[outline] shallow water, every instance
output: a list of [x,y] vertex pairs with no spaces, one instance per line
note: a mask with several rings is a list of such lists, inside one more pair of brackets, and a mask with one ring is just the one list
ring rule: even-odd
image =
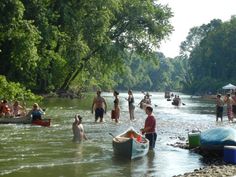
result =
[[[157,118],[157,139],[156,148],[145,157],[131,161],[123,159],[119,159],[113,155],[112,142],[112,138],[109,134],[109,132],[117,136],[131,126],[138,130],[144,125],[144,121],[146,117],[145,112],[136,106],[135,115],[136,120],[130,123],[129,118],[126,98],[128,93],[120,93],[121,109],[121,114],[120,123],[116,124],[110,120],[110,111],[112,107],[113,98],[112,93],[104,93],[103,95],[107,101],[109,106],[108,114],[106,114],[104,123],[94,123],[94,116],[90,111],[92,98],[81,100],[51,99],[45,100],[42,104],[43,107],[47,107],[46,116],[52,118],[52,126],[48,128],[28,125],[0,125],[0,175],[12,177],[37,177],[48,176],[52,177],[99,176],[155,176],[166,177],[185,173],[206,165],[201,161],[201,156],[190,151],[170,146],[168,144],[174,143],[183,138],[187,139],[188,132],[194,129],[198,129],[203,130],[211,127],[220,126],[230,126],[235,127],[235,124],[229,124],[224,116],[224,123],[216,123],[214,112],[215,108],[214,101],[208,101],[202,100],[197,97],[192,98],[187,95],[180,94],[182,102],[186,104],[179,107],[179,108],[172,106],[171,102],[164,100],[164,93],[151,93],[154,107],[154,113]],[[89,140],[80,144],[73,143],[71,126],[75,113],[81,114],[83,118],[83,124]],[[134,93],[135,103],[137,105],[144,95],[138,92]]]

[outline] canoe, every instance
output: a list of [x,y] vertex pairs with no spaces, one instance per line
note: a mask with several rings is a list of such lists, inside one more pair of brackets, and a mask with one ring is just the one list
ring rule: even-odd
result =
[[42,119],[40,120],[36,120],[31,122],[32,125],[37,125],[42,126],[49,127],[51,123],[51,119]]
[[133,159],[144,156],[148,153],[149,149],[149,140],[144,137],[142,137],[142,135],[138,133],[132,128],[129,129],[123,133],[115,137],[114,137],[112,142],[114,154],[119,157],[124,157],[129,159]]
[[35,125],[46,126],[50,126],[51,120],[52,119],[45,119],[34,121],[30,120],[32,119],[28,117],[4,117],[0,118],[0,124],[30,124]]
[[236,146],[236,130],[232,128],[227,127],[222,127],[220,128],[215,128],[207,130],[203,132],[201,132],[200,139],[200,144],[201,149],[206,150],[218,150],[222,151],[224,148],[224,146]]
[[28,117],[1,117],[0,120],[0,124],[31,124],[31,119]]
[[175,101],[172,101],[172,105],[177,106],[181,105],[179,104],[181,103],[177,100],[173,100]]
[[165,97],[166,98],[170,98],[170,93],[171,92],[167,91],[166,90],[164,98]]

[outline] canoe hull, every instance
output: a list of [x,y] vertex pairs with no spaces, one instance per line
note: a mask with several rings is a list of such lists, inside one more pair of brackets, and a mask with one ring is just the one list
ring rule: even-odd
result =
[[32,125],[37,125],[42,126],[49,127],[51,122],[51,119],[41,119],[43,120],[38,120],[32,121]]
[[31,124],[31,119],[27,117],[19,117],[15,118],[0,118],[0,124]]
[[[142,135],[137,133],[132,129],[114,138],[113,139],[113,146],[114,154],[118,157],[122,157],[130,159],[133,159],[138,158],[144,156],[148,153],[149,149],[149,141],[145,138],[142,137],[142,139],[139,143],[139,141],[137,141],[137,137]],[[130,138],[129,136],[130,132],[132,132],[134,133],[134,137]]]
[[45,119],[33,121],[32,122],[31,118],[27,117],[20,117],[18,118],[0,118],[0,124],[29,124],[43,126],[49,127],[51,123],[51,119]]

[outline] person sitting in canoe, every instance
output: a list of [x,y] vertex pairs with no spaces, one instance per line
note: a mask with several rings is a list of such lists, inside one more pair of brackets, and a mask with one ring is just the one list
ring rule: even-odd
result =
[[31,111],[29,111],[28,116],[32,118],[32,121],[41,120],[42,120],[42,116],[45,114],[43,110],[42,110],[36,102],[35,104],[34,102],[33,107]]
[[138,105],[140,105],[140,108],[145,110],[146,108],[146,106],[151,105],[151,97],[150,99],[151,94],[150,96],[148,92],[147,92],[144,97],[140,102]]
[[1,103],[0,106],[0,116],[11,116],[11,110],[8,104],[8,101],[4,99]]
[[12,107],[12,114],[14,117],[25,116],[26,115],[26,111],[24,107],[20,105],[18,101],[15,101]]
[[75,119],[72,125],[73,137],[73,141],[76,142],[81,142],[83,140],[87,140],[87,136],[85,135],[84,130],[82,123],[82,117],[80,115],[76,114],[75,117]]
[[153,111],[153,108],[151,106],[147,106],[145,111],[148,116],[145,121],[145,123],[144,128],[143,128],[139,130],[143,133],[141,134],[145,134],[145,136],[149,141],[149,149],[152,150],[153,150],[154,147],[155,149],[155,144],[157,136],[156,131],[156,120],[153,114],[152,115]]
[[173,99],[172,105],[179,106],[180,102],[180,98],[179,97],[178,98],[176,94]]

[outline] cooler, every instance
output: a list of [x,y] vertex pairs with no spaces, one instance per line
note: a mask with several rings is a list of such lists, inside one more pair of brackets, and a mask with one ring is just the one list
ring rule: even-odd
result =
[[195,133],[190,133],[188,134],[189,148],[195,148],[200,146],[200,132],[193,132]]
[[236,164],[236,146],[224,146],[224,161],[227,163]]

